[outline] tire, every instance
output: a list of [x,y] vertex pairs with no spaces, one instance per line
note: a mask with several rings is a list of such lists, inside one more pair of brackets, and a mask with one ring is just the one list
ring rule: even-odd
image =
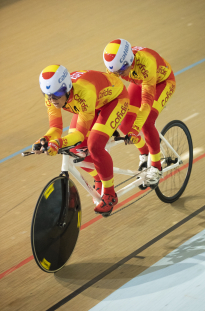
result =
[[[182,163],[177,167],[163,174],[163,179],[161,179],[159,184],[155,191],[160,200],[166,203],[172,203],[179,199],[183,193],[188,183],[190,176],[192,168],[193,156],[193,147],[191,135],[187,127],[183,122],[178,120],[175,120],[168,123],[163,129],[161,133],[179,155],[183,163]],[[166,146],[164,142],[160,140],[162,170],[163,169],[171,165],[178,160],[177,159],[172,150]],[[164,150],[164,152],[161,151]]]
[[[81,222],[81,209],[80,198],[76,186],[70,179],[68,181],[66,176],[60,176],[51,180],[44,188],[39,198],[34,211],[31,227],[31,244],[34,257],[37,264],[44,272],[53,273],[61,269],[70,257],[75,247],[79,234]],[[65,203],[67,199],[68,204]]]

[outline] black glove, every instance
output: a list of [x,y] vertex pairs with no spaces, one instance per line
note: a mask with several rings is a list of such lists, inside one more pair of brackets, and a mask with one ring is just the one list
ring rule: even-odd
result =
[[46,145],[44,144],[47,143],[47,139],[44,137],[43,137],[41,138],[33,144],[32,149],[33,150],[40,150],[42,146]]
[[131,144],[131,140],[130,142],[131,137],[128,133],[124,138],[125,145],[130,144]]
[[112,136],[117,137],[121,136],[120,135],[118,131],[116,130],[115,130]]

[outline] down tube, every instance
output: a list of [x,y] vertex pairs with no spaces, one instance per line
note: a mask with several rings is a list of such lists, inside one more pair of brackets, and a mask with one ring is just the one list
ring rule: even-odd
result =
[[68,155],[64,155],[63,153],[63,157],[61,170],[62,172],[66,172],[66,171],[72,174],[75,178],[85,189],[97,202],[100,202],[101,198],[99,193],[95,190],[89,184],[75,167],[74,168],[73,162],[73,158],[72,158]]

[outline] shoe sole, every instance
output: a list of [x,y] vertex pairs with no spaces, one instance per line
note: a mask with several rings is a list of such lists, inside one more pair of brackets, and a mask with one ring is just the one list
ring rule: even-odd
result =
[[112,212],[113,208],[108,212],[97,212],[95,211],[96,214],[99,214],[106,218],[106,217],[110,216],[111,212]]

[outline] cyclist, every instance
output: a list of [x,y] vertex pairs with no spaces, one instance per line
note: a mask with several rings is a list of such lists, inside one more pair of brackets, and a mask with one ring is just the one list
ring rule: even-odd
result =
[[[108,213],[112,211],[113,206],[117,204],[118,200],[117,196],[114,190],[113,167],[112,159],[110,155],[105,149],[105,145],[127,113],[129,102],[129,97],[125,87],[120,79],[109,74],[91,70],[81,71],[77,71],[70,74],[66,68],[61,65],[50,65],[41,72],[39,79],[41,90],[45,97],[45,103],[48,112],[50,128],[43,137],[34,143],[33,149],[36,154],[42,153],[43,146],[47,141],[48,145],[47,155],[57,155],[59,148],[70,146],[76,146],[87,140],[87,144],[90,154],[90,161],[94,162],[95,171],[88,170],[98,183],[102,182],[104,189],[104,193],[99,204],[93,209],[98,213]],[[70,131],[67,136],[61,137],[63,127],[61,109],[75,114],[72,120]]]
[[[113,75],[119,76],[125,80],[131,82],[128,87],[128,92],[130,100],[129,110],[122,122],[119,128],[126,135],[126,144],[133,143],[139,149],[140,155],[139,170],[143,170],[143,167],[147,167],[147,163],[148,153],[150,153],[151,159],[151,166],[146,173],[145,186],[149,186],[156,187],[162,175],[160,157],[160,143],[158,131],[155,126],[155,122],[159,114],[163,109],[174,92],[176,84],[174,74],[169,64],[156,52],[148,48],[135,46],[132,48],[130,43],[123,39],[116,39],[108,44],[105,48],[103,54],[104,63],[107,68],[107,72]],[[145,140],[138,134],[142,130]]]

